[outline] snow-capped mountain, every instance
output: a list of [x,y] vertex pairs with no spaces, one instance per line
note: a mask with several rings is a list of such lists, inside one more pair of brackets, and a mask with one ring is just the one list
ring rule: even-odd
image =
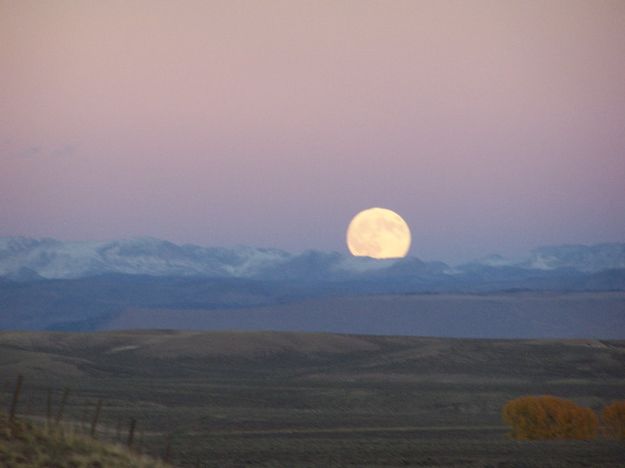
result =
[[548,271],[557,270],[574,270],[585,273],[596,273],[601,271],[625,269],[625,243],[604,243],[592,245],[566,245],[538,247],[532,250],[527,258],[514,260],[498,255],[490,255],[457,267],[461,271],[479,268],[520,268],[526,270]]
[[276,249],[258,248],[243,246],[234,248],[204,247],[189,244],[181,245],[149,237],[105,242],[83,241],[61,241],[53,239],[35,239],[20,237],[0,238],[0,276],[21,280],[39,277],[47,279],[72,279],[110,273],[151,275],[156,276],[189,276],[275,279],[308,277],[313,279],[339,277],[387,268],[393,265],[396,261],[377,262],[367,258],[348,257],[335,252],[308,251],[300,254],[293,254]]
[[625,244],[617,243],[605,243],[587,246],[588,245],[569,245],[541,247],[533,250],[529,259],[524,264],[524,266],[535,269],[550,270],[560,268],[570,268],[584,272],[595,272],[612,269],[621,269],[625,268]]
[[316,281],[366,279],[426,279],[433,284],[442,284],[447,281],[469,281],[474,282],[516,279],[530,275],[569,270],[584,273],[592,273],[614,269],[625,269],[625,244],[610,244],[545,247],[535,249],[527,260],[515,261],[508,260],[500,256],[492,256],[452,268],[441,262],[424,262],[414,257],[395,260],[374,260],[370,258],[349,256],[334,252],[309,251],[295,254],[276,249],[241,246],[232,248],[208,247],[187,244],[183,245],[148,237],[106,242],[84,241],[61,241],[49,238],[39,239],[20,237],[0,238],[0,277],[21,281],[37,279],[75,279],[110,273],[159,276],[233,278],[275,280],[299,280]]
[[289,255],[279,250],[242,247],[234,249],[216,248],[208,248],[192,245],[177,245],[173,243],[152,238],[139,238],[107,242],[64,242],[53,239],[34,239],[14,237],[0,239],[0,275],[6,276],[19,274],[27,270],[47,279],[76,278],[108,273],[139,274],[158,276],[185,276],[242,277],[250,276],[268,264],[282,263],[288,259]]

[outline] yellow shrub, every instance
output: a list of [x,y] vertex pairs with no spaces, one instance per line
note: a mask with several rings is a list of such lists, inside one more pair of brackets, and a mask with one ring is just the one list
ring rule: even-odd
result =
[[512,437],[519,439],[591,439],[595,437],[598,424],[597,417],[591,409],[579,406],[569,400],[559,398],[552,396],[526,396],[509,401],[503,408],[502,413],[504,421],[512,427]]
[[602,419],[605,431],[607,436],[625,440],[625,400],[619,400],[621,401],[616,401],[604,407],[602,413]]

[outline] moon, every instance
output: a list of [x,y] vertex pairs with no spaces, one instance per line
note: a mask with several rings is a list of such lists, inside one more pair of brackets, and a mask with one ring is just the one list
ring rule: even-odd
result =
[[406,256],[411,244],[411,233],[408,225],[400,215],[389,209],[374,207],[359,212],[351,221],[347,230],[346,239],[348,248],[353,256],[366,256],[378,259],[400,258]]

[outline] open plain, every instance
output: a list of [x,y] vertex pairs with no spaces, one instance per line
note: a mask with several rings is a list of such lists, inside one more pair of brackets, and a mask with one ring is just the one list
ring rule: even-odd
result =
[[70,388],[64,420],[78,428],[91,418],[97,399],[105,402],[97,437],[123,441],[130,417],[137,420],[137,450],[161,456],[170,440],[172,461],[179,466],[552,466],[621,466],[625,456],[625,444],[600,438],[594,441],[554,441],[532,442],[510,440],[500,417],[501,406],[509,399],[528,394],[554,394],[598,410],[607,402],[625,397],[625,341],[586,340],[490,340],[270,332],[214,332],[136,331],[84,333],[0,332],[0,403],[8,407],[16,376],[20,373],[25,379],[17,414],[37,419],[46,418],[48,389],[52,389],[52,412],[56,413],[63,388]]

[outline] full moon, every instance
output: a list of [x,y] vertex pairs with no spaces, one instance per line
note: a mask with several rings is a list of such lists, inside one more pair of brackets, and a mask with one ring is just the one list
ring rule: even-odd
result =
[[374,207],[359,212],[351,221],[348,227],[346,236],[348,249],[355,256],[366,256],[378,259],[398,258],[405,257],[410,247],[411,241],[411,234],[408,225],[400,215],[389,209]]

